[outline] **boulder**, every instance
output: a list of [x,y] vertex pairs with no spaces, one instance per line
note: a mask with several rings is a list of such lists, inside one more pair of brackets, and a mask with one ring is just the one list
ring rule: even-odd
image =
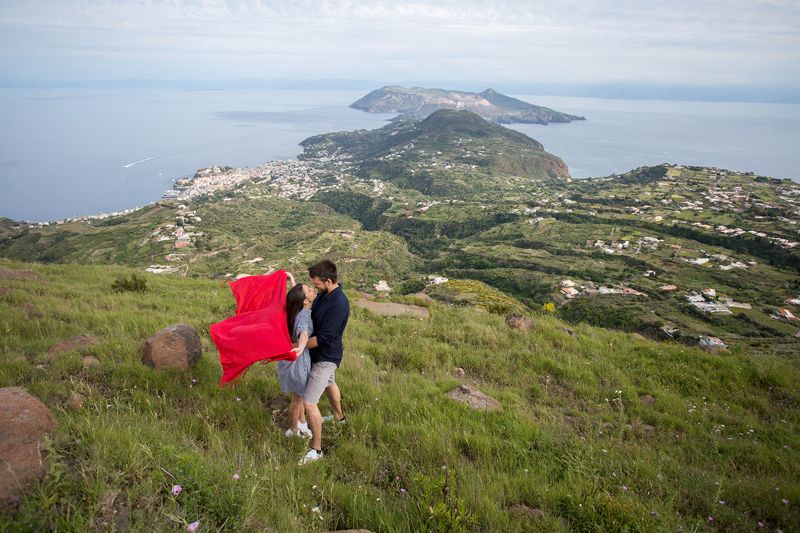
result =
[[170,368],[175,368],[184,370],[196,365],[202,355],[202,348],[199,336],[193,326],[186,324],[175,324],[161,330],[146,340],[139,349],[143,364],[159,370]]
[[544,518],[545,514],[541,509],[535,508],[531,508],[523,504],[515,504],[508,509],[512,514],[516,514],[524,516],[530,520],[536,520]]
[[463,384],[448,393],[449,397],[461,402],[465,403],[473,409],[482,410],[497,410],[501,409],[501,404],[495,399],[485,394],[475,387],[467,384]]
[[649,407],[652,407],[655,403],[655,398],[649,394],[644,394],[639,396],[639,400],[645,405]]
[[462,378],[466,376],[466,373],[464,369],[460,367],[456,367],[453,371],[453,376],[457,377],[458,378]]
[[0,509],[13,505],[21,498],[23,492],[45,474],[41,448],[42,439],[56,426],[57,422],[50,410],[38,399],[32,396],[23,389],[15,387],[0,388]]
[[426,293],[422,292],[417,292],[419,293],[414,293],[409,296],[411,296],[416,298],[426,303],[431,304],[435,303],[435,300],[430,296]]
[[82,361],[82,369],[86,369],[90,367],[99,366],[101,363],[99,359],[93,356],[85,356]]
[[515,329],[519,329],[523,331],[529,331],[532,325],[532,321],[530,318],[523,315],[519,313],[511,313],[506,316],[505,321],[508,326]]
[[80,410],[83,406],[85,399],[85,397],[79,393],[73,391],[67,400],[66,404],[70,409],[75,410]]
[[48,353],[51,359],[59,355],[85,347],[89,347],[97,344],[97,340],[91,336],[85,335],[77,335],[79,336],[72,337],[50,347]]

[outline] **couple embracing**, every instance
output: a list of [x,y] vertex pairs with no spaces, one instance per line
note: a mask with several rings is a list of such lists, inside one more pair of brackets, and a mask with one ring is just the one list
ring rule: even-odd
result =
[[[294,277],[287,273],[288,280],[291,286],[286,296],[287,324],[297,357],[294,361],[277,361],[281,390],[292,395],[289,411],[291,426],[286,432],[286,436],[311,436],[310,448],[299,463],[305,464],[322,458],[322,421],[347,422],[341,407],[340,390],[335,381],[335,372],[341,363],[343,354],[342,338],[349,318],[349,302],[339,283],[336,265],[328,260],[322,260],[309,267],[308,272],[312,287],[295,281]],[[317,405],[324,391],[327,395],[334,415],[323,418]]]

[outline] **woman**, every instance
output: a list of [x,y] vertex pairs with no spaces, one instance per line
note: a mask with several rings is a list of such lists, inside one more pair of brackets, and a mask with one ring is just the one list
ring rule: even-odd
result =
[[306,285],[296,283],[292,273],[286,273],[291,287],[286,297],[286,306],[287,324],[292,342],[298,345],[293,349],[297,355],[297,359],[293,361],[277,361],[279,379],[281,388],[284,393],[291,393],[292,397],[289,409],[290,427],[284,434],[288,437],[296,436],[311,437],[311,432],[306,423],[303,405],[303,395],[305,391],[311,365],[309,352],[306,345],[313,332],[313,327],[310,308],[314,297],[313,289]]

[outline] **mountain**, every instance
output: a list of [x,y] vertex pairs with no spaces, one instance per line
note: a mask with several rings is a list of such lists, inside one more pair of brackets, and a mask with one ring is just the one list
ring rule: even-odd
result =
[[456,196],[488,189],[496,190],[496,186],[510,176],[562,181],[569,178],[568,168],[561,159],[546,152],[539,142],[521,133],[490,122],[469,111],[442,109],[432,113],[423,120],[395,122],[377,130],[331,133],[311,137],[300,143],[304,150],[299,159],[324,163],[335,161],[346,164],[346,169],[357,176],[391,181],[400,187],[415,189],[427,195],[438,196]]
[[421,119],[440,109],[469,110],[488,120],[499,123],[532,123],[537,124],[562,123],[586,119],[582,117],[566,114],[504,95],[492,89],[487,89],[480,93],[450,90],[432,89],[418,87],[408,88],[397,86],[386,86],[371,92],[355,102],[350,107],[368,112],[401,113],[403,118]]

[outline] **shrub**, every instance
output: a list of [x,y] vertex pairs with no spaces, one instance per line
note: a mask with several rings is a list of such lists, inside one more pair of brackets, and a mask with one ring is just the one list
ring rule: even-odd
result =
[[123,276],[116,279],[113,283],[111,289],[116,292],[147,292],[147,280],[142,276],[133,273],[127,278]]

